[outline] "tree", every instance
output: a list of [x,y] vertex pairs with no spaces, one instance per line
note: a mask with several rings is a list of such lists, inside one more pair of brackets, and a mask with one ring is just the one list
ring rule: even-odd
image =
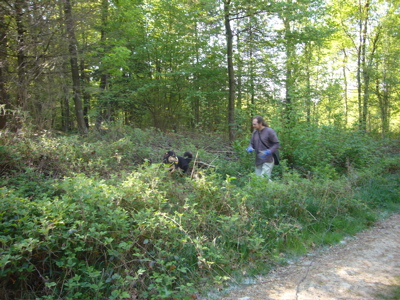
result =
[[399,4],[393,1],[387,1],[387,9],[382,18],[381,27],[381,37],[377,43],[377,55],[376,62],[373,66],[374,71],[372,75],[372,78],[375,82],[374,92],[377,99],[377,104],[380,121],[380,129],[382,136],[387,136],[390,131],[390,125],[391,115],[399,111],[399,107],[395,105],[395,100],[398,96],[400,91],[399,79],[398,81],[400,65],[398,58],[400,54],[400,40],[398,36],[398,33],[400,29],[400,23],[395,11],[399,9]]
[[8,15],[8,10],[5,3],[0,3],[0,129],[3,129],[6,125],[6,110],[4,109],[9,109],[9,97],[8,92],[6,86],[7,81],[8,83],[7,73],[8,75],[7,64],[8,66],[7,57],[7,34],[9,21],[6,21]]
[[[284,49],[283,81],[285,94],[283,115],[287,128],[293,127],[299,119],[304,118],[309,121],[311,120],[311,109],[313,92],[311,88],[313,80],[316,83],[318,74],[314,75],[313,69],[324,63],[312,57],[321,55],[320,49],[332,33],[332,31],[327,23],[324,19],[326,8],[322,2],[318,0],[311,0],[295,1],[289,0],[279,4],[275,9],[277,15],[282,23],[282,28],[279,32],[279,39],[277,40]],[[306,99],[303,103],[299,99]]]
[[[167,130],[189,127],[227,132],[231,140],[248,129],[250,115],[261,114],[290,130],[299,123],[352,124],[355,115],[360,128],[388,132],[397,112],[398,76],[398,39],[395,33],[398,4],[394,0],[388,0],[381,6],[374,0],[352,1],[334,0],[332,19],[326,3],[319,0],[282,1],[278,2],[232,0],[96,0],[91,1],[9,0],[1,3],[0,48],[0,92],[2,96],[2,105],[27,112],[36,128],[72,128],[70,120],[75,115],[80,133],[85,131],[96,121],[98,129],[103,121],[119,120],[138,126],[153,126]],[[358,93],[351,93],[354,85]],[[346,122],[338,122],[342,116]],[[342,33],[331,34],[339,29]]]
[[371,15],[373,14],[371,0],[365,0],[364,2],[360,1],[347,3],[339,2],[337,9],[336,9],[342,29],[351,42],[356,54],[356,73],[357,89],[358,111],[358,125],[360,129],[365,131],[367,127],[367,119],[369,107],[371,67],[373,63],[376,46],[380,36],[380,30],[378,26],[373,37],[369,32],[373,27],[371,23]]
[[17,63],[18,83],[18,87],[17,106],[22,108],[26,103],[26,96],[27,92],[26,87],[26,64],[27,66],[26,57],[26,31],[24,19],[24,14],[27,10],[24,8],[25,2],[22,0],[16,0],[14,5],[15,13],[15,18],[17,29]]
[[65,22],[67,34],[69,49],[71,69],[72,80],[73,88],[73,96],[75,107],[75,112],[78,125],[78,128],[81,133],[86,134],[88,130],[85,121],[83,113],[82,95],[81,88],[78,60],[78,47],[76,38],[72,13],[72,8],[70,0],[65,0],[64,4]]
[[231,14],[230,10],[231,0],[224,0],[224,19],[226,39],[227,51],[227,57],[228,79],[229,85],[228,108],[229,139],[232,141],[234,140],[236,135],[235,128],[236,124],[235,123],[235,79],[233,61],[233,36],[230,22]]

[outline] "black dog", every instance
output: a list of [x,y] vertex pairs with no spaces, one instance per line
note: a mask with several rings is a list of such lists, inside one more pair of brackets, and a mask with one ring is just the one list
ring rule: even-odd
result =
[[186,173],[189,167],[189,163],[190,163],[193,157],[192,153],[188,151],[184,153],[184,157],[178,156],[173,152],[175,151],[170,151],[166,152],[163,158],[163,163],[167,164],[171,164],[170,169],[171,173],[177,170],[177,169],[181,169],[184,173]]

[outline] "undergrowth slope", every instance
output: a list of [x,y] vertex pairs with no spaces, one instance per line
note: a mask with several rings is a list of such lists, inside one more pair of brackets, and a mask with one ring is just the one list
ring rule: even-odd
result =
[[[8,299],[195,299],[206,286],[221,286],[243,276],[265,272],[275,264],[284,262],[288,256],[302,254],[315,247],[336,243],[344,237],[371,225],[385,212],[397,210],[399,206],[399,156],[393,141],[374,141],[366,136],[348,132],[341,135],[342,147],[335,147],[328,142],[302,145],[300,138],[296,147],[281,150],[282,164],[274,170],[274,183],[253,175],[253,158],[245,153],[246,140],[237,140],[232,146],[218,136],[191,134],[167,134],[153,129],[143,130],[137,128],[115,127],[103,133],[92,133],[84,137],[48,133],[22,136],[2,135],[0,150],[1,193],[0,274],[0,298]],[[195,155],[189,175],[170,174],[160,162],[163,153],[171,148],[179,154],[189,150]],[[316,134],[337,139],[340,133],[318,127]],[[310,159],[313,155],[324,158],[317,161]]]

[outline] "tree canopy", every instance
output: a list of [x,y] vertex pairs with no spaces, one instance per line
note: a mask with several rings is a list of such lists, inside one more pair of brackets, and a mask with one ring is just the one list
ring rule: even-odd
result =
[[99,128],[109,122],[118,121],[128,125],[176,130],[193,128],[210,131],[225,131],[233,140],[237,134],[249,130],[249,120],[253,114],[261,114],[285,128],[291,128],[300,122],[312,124],[332,124],[343,127],[351,127],[384,135],[397,130],[399,126],[399,36],[399,2],[394,0],[378,1],[372,0],[354,1],[286,0],[277,2],[233,0],[32,0],[5,0],[0,5],[0,68],[1,126],[17,127],[22,118],[29,118],[30,124],[39,129],[76,130],[84,134],[90,128]]

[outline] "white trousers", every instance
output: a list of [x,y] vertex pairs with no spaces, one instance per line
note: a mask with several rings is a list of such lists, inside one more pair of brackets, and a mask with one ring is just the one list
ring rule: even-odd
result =
[[267,177],[271,182],[271,175],[274,164],[274,162],[269,163],[267,162],[260,165],[256,165],[255,168],[255,172],[257,176],[262,176]]

